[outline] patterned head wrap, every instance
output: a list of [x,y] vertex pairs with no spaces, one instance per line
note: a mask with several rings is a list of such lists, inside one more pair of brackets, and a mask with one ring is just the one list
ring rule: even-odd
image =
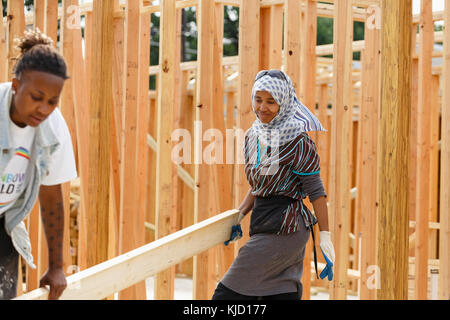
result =
[[[288,75],[281,71],[277,70],[262,70],[256,76],[252,91],[252,106],[257,118],[254,122],[251,129],[253,130],[264,145],[269,145],[273,147],[284,145],[293,140],[303,132],[312,131],[326,131],[317,118],[309,109],[298,100],[291,80]],[[279,111],[269,124],[264,123],[260,121],[255,110],[254,98],[257,91],[265,91],[269,92],[280,107]]]

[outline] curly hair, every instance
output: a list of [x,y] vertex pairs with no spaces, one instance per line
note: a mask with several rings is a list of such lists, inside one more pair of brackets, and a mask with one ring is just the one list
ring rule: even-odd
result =
[[37,28],[23,32],[25,36],[15,39],[16,45],[16,49],[21,52],[16,59],[17,61],[13,72],[18,79],[24,71],[39,71],[49,73],[60,77],[65,80],[69,78],[67,74],[67,66],[64,58],[57,50],[53,48],[53,40],[44,34]]

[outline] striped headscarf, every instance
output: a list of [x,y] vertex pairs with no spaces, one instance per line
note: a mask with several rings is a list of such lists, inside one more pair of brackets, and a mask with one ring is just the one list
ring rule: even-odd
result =
[[[252,91],[252,107],[256,115],[256,119],[251,128],[258,137],[263,145],[268,145],[272,147],[276,147],[284,145],[293,140],[303,132],[314,131],[326,131],[317,118],[309,109],[298,100],[296,93],[291,80],[288,75],[281,71],[277,70],[262,70],[256,76]],[[260,121],[256,113],[255,108],[254,98],[257,91],[265,91],[269,92],[280,107],[279,111],[269,124],[264,123]]]

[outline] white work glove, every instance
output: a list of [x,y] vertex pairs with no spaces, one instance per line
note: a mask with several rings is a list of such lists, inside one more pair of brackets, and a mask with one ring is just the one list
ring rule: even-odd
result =
[[331,233],[328,231],[321,231],[319,232],[320,240],[320,247],[321,249],[327,264],[325,268],[320,275],[321,280],[327,276],[328,276],[328,280],[331,281],[333,277],[333,272],[332,268],[334,264],[335,260],[335,254],[334,247],[331,240]]

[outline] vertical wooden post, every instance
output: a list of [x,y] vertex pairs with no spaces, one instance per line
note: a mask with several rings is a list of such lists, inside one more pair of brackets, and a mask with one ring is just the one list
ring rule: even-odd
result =
[[[313,114],[316,114],[315,108],[316,106],[316,62],[317,16],[317,2],[312,0],[306,0],[306,9],[304,15],[304,37],[305,41],[302,44],[301,56],[303,57],[301,61],[301,83],[304,100],[302,102],[306,105]],[[309,300],[310,298],[311,280],[311,270],[312,238],[310,238],[305,249],[305,255],[303,267],[302,283],[303,285],[303,295],[302,299]],[[312,211],[312,205],[309,201],[305,201],[305,205]],[[313,140],[317,141],[315,132],[310,136]]]
[[54,45],[56,49],[57,42],[58,24],[58,0],[45,0],[46,2],[46,7],[45,20],[44,18],[45,24],[45,28],[44,30],[46,35],[50,37],[54,40]]
[[[408,188],[408,164],[410,108],[411,98],[411,43],[412,1],[398,0],[383,1],[382,9],[383,23],[382,29],[381,84],[381,101],[379,135],[378,178],[378,197],[379,201],[377,237],[378,241],[377,258],[377,264],[380,269],[380,289],[377,293],[377,299],[407,299],[408,255]],[[395,272],[391,269],[394,264]]]
[[[132,1],[128,0],[126,6],[124,53],[124,66],[125,74],[123,87],[124,91],[122,96],[124,105],[122,123],[122,147],[121,188],[119,234],[120,239],[119,252],[124,253],[136,248],[143,244],[144,226],[141,217],[144,213],[138,211],[137,200],[137,150],[137,115],[139,96],[139,59],[140,1]],[[119,299],[146,299],[145,282],[141,282],[120,292]],[[110,58],[113,59],[110,51]]]
[[[239,30],[240,34],[239,39],[239,71],[238,94],[237,102],[238,108],[236,129],[245,131],[250,128],[255,118],[252,109],[251,93],[255,77],[258,71],[259,61],[255,61],[259,55],[259,41],[260,37],[259,32],[260,4],[260,0],[241,0],[240,5],[240,9]],[[244,165],[236,165],[237,174],[236,175],[236,196],[235,203],[238,207],[250,188],[246,178],[244,170]],[[249,220],[251,219],[247,218],[242,221],[243,238],[239,240],[235,246],[236,251],[248,241]],[[242,152],[243,145],[238,145],[236,149],[238,153]]]
[[[156,217],[156,231],[155,238],[160,238],[167,235],[171,232],[171,225],[173,220],[171,207],[172,203],[172,192],[171,188],[173,168],[171,158],[171,148],[172,146],[171,137],[173,122],[173,113],[175,106],[174,95],[175,97],[175,91],[176,63],[180,63],[176,59],[175,45],[176,37],[176,10],[174,1],[162,1],[161,5],[160,40],[160,50],[159,61],[160,69],[158,86],[157,127],[156,182],[156,207],[155,211]],[[174,291],[174,281],[175,269],[172,267],[157,274],[155,278],[155,299],[173,299]]]
[[284,39],[285,71],[291,79],[297,95],[300,95],[300,69],[301,51],[299,20],[301,20],[301,3],[296,0],[286,0],[284,7]]
[[450,299],[450,267],[450,250],[449,246],[450,240],[450,0],[445,0],[444,21],[445,25],[444,34],[444,44],[443,61],[444,67],[442,75],[443,83],[442,113],[441,146],[440,205],[440,241],[439,245],[440,249],[439,255],[440,271],[440,295],[441,299]]
[[[218,163],[211,164],[215,177],[215,183],[214,187],[215,191],[215,214],[229,210],[232,206],[232,192],[229,191],[232,187],[229,178],[232,174],[232,164],[226,164],[226,135],[224,113],[225,115],[224,102],[224,74],[222,65],[223,51],[224,15],[224,5],[220,3],[216,3],[214,7],[214,18],[215,22],[214,26],[213,53],[213,66],[218,71],[214,73],[212,81],[213,90],[211,120],[212,128],[219,130],[223,138],[223,142],[222,146],[217,142],[216,147],[223,147],[222,155],[222,159],[217,159]],[[234,244],[227,246],[220,246],[216,248],[217,255],[218,273],[217,278],[220,279],[226,271],[223,267],[231,265],[234,259]],[[213,137],[218,142],[217,137]]]
[[350,170],[349,157],[351,145],[350,136],[350,128],[352,113],[352,53],[353,31],[352,8],[351,3],[344,1],[334,2],[334,29],[333,78],[333,102],[331,155],[330,206],[331,230],[336,253],[335,278],[331,284],[330,299],[346,299],[348,258],[350,201],[350,187],[349,174]]
[[358,210],[361,215],[361,235],[360,298],[366,300],[374,300],[376,297],[376,290],[375,283],[367,283],[369,277],[373,278],[373,270],[369,269],[370,266],[376,266],[376,227],[377,221],[376,217],[377,201],[377,161],[378,123],[380,88],[380,30],[366,24],[365,29],[365,47],[363,51],[362,79],[361,86],[362,102],[360,112],[361,144],[361,170],[359,182],[357,188],[358,192],[359,206]]
[[87,218],[86,233],[88,247],[87,258],[87,265],[92,266],[108,259],[109,221],[110,162],[110,111],[112,107],[112,61],[113,27],[113,2],[97,1],[93,3],[93,43],[92,50],[90,111],[89,126],[89,177],[88,192],[89,196],[87,210],[88,214]]
[[432,59],[434,27],[432,12],[432,0],[423,0],[421,3],[421,11],[419,29],[419,36],[420,40],[419,49],[419,76],[418,123],[417,141],[416,206],[416,226],[415,257],[415,295],[416,299],[427,299],[428,267],[428,235],[430,208],[430,143],[431,137],[430,124],[430,114],[429,109],[432,102]]
[[[67,9],[72,6],[78,6],[78,0],[63,0],[62,5],[63,14],[61,19],[60,34],[60,41],[61,43],[60,50],[66,62],[70,78],[65,81],[64,89],[61,98],[61,112],[68,126],[70,134],[72,139],[74,154],[77,154],[77,139],[75,117],[74,112],[73,81],[74,83],[73,76],[76,66],[74,63],[73,55],[74,47],[74,34],[76,26],[69,25],[69,17],[75,13]],[[70,182],[65,182],[62,187],[65,221],[68,221],[64,225],[64,269],[67,270],[68,265],[71,265],[70,246],[70,239],[69,235],[70,231],[70,226],[68,222],[70,220]],[[78,29],[82,28],[78,25]]]
[[8,49],[7,53],[8,63],[8,71],[7,78],[8,80],[12,79],[13,75],[13,69],[16,62],[15,58],[20,53],[15,50],[15,45],[14,38],[23,36],[25,29],[24,3],[25,2],[21,1],[8,0],[7,4],[8,28],[7,39]]
[[86,46],[86,52],[85,59],[83,59],[82,38],[81,29],[75,29],[73,36],[73,64],[81,68],[72,74],[73,86],[72,85],[74,104],[74,110],[77,140],[78,142],[78,172],[80,179],[80,194],[81,198],[80,209],[80,214],[78,218],[78,228],[79,232],[78,237],[78,265],[81,270],[87,267],[87,220],[89,178],[89,110],[90,98],[88,87],[89,83],[86,64],[90,61],[86,58],[91,55],[91,51]]
[[[214,46],[214,3],[206,0],[200,0],[197,7],[198,11],[197,17],[198,21],[198,60],[196,86],[196,118],[201,124],[201,130],[196,130],[195,135],[194,150],[201,159],[197,159],[200,163],[196,166],[195,183],[194,221],[199,222],[210,217],[214,214],[216,190],[211,190],[210,186],[212,177],[212,165],[205,162],[203,158],[203,133],[212,127],[213,97],[213,75],[211,72],[214,68],[213,50]],[[216,273],[215,247],[194,257],[194,299],[210,299],[217,284]]]

